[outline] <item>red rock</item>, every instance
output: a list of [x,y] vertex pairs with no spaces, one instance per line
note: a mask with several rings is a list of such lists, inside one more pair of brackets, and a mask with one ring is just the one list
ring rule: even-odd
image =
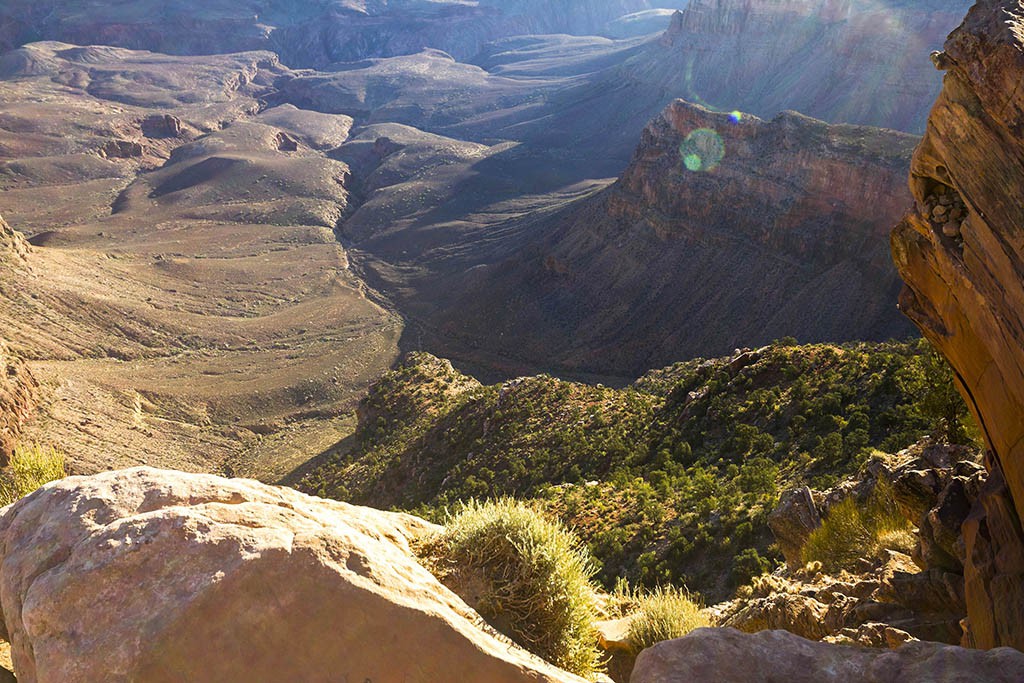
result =
[[[1024,273],[1024,163],[1024,95],[1019,86],[1024,74],[1024,26],[1021,3],[1015,0],[982,0],[971,9],[962,25],[949,36],[937,65],[948,70],[942,91],[930,115],[928,131],[914,155],[909,182],[919,208],[894,229],[891,240],[894,259],[906,285],[899,305],[954,367],[957,384],[982,429],[989,452],[990,481],[964,527],[968,643],[985,648],[1008,644],[1024,650],[1024,539],[1020,521],[1024,514]],[[928,220],[923,208],[940,195],[952,195],[966,207],[967,216],[958,235]]]

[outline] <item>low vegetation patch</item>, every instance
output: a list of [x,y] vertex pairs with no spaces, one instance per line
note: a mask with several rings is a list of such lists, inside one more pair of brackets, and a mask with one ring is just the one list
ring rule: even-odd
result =
[[61,451],[51,446],[34,444],[18,446],[13,453],[8,468],[0,473],[0,506],[5,506],[13,503],[47,483],[67,476],[65,456]]
[[564,669],[585,677],[593,677],[601,668],[597,631],[593,625],[598,618],[595,590],[590,580],[594,570],[589,553],[570,531],[526,505],[506,498],[490,502],[470,501],[459,506],[447,521],[444,534],[426,548],[427,559],[444,581],[467,600],[490,624],[525,648]]
[[673,587],[660,587],[638,598],[636,611],[630,623],[628,638],[636,653],[661,641],[682,637],[697,628],[711,626],[710,621],[701,609],[699,604],[687,590]]
[[766,521],[782,490],[801,484],[822,490],[857,472],[875,450],[893,453],[929,435],[969,438],[962,401],[950,390],[951,375],[923,341],[800,345],[784,340],[755,351],[717,359],[695,359],[654,371],[623,388],[581,384],[541,374],[486,387],[426,353],[412,354],[373,388],[360,407],[361,420],[354,450],[326,461],[300,484],[304,491],[355,503],[390,506],[442,522],[446,509],[470,499],[510,497],[535,503],[576,531],[597,560],[597,580],[609,591],[621,577],[638,586],[686,585],[712,603],[729,598],[740,585],[781,561]]
[[883,549],[891,549],[908,552],[913,545],[912,526],[900,513],[888,488],[879,483],[865,503],[860,503],[852,495],[831,508],[821,526],[812,532],[802,550],[802,558],[806,563],[817,562],[827,571],[854,570],[858,559],[877,557]]

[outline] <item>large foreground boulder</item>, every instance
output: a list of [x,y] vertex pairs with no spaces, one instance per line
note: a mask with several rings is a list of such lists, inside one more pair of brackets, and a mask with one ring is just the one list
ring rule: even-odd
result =
[[806,640],[785,631],[765,631],[754,634],[746,634],[726,628],[697,629],[686,637],[661,643],[642,652],[630,679],[630,683],[743,683],[752,682],[822,683],[1015,683],[1024,680],[1024,653],[1008,648],[1001,648],[985,652],[933,643],[913,642],[893,651],[843,646]]
[[327,501],[254,482],[137,467],[88,477],[72,477],[48,486],[5,510],[0,520],[0,602],[19,682],[253,683],[295,681],[401,683],[455,681],[490,683],[580,681],[479,628],[479,617],[415,561],[409,542],[435,528],[418,518]]

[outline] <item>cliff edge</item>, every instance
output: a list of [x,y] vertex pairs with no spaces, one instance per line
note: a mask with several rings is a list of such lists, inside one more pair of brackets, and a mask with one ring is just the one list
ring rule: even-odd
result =
[[1024,514],[1024,228],[1024,92],[1020,87],[1024,72],[1024,4],[1016,0],[981,0],[969,12],[962,25],[949,36],[943,52],[931,55],[937,67],[946,71],[943,89],[930,115],[926,135],[914,154],[909,178],[916,208],[892,232],[893,257],[906,286],[899,301],[902,309],[952,364],[960,389],[982,429],[989,452],[987,466],[991,473],[986,489],[963,528],[968,612],[966,644],[987,648],[1006,644],[1024,650],[1024,537],[1020,521]]

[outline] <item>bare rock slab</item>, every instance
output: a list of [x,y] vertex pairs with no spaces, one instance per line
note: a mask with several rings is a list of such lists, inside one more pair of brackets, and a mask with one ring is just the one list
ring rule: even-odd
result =
[[18,680],[27,683],[90,681],[156,683],[323,681],[393,682],[474,681],[499,683],[580,681],[481,630],[478,616],[415,561],[409,542],[434,528],[418,518],[323,500],[255,482],[137,467],[88,477],[73,477],[51,484],[4,511],[0,521],[0,601]]
[[1024,653],[1008,648],[981,651],[933,643],[913,642],[894,650],[861,648],[811,641],[784,631],[763,631],[752,635],[726,628],[702,628],[683,638],[661,643],[642,652],[630,679],[631,683],[745,683],[784,681],[788,683],[946,683],[1009,683],[1024,680]]

